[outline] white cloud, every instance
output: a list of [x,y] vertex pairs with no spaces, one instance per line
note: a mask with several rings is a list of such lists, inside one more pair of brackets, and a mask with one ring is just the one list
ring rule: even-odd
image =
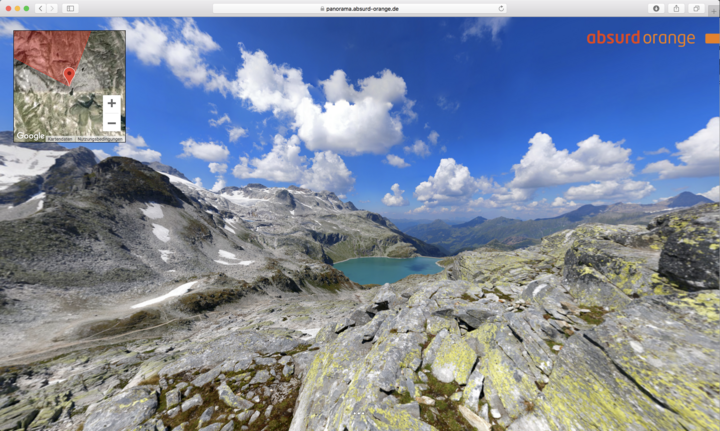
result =
[[434,145],[436,145],[438,143],[439,133],[434,130],[430,132],[430,133],[428,136],[428,140]]
[[0,37],[13,37],[13,31],[18,30],[27,30],[19,21],[12,19],[4,18],[0,18]]
[[704,193],[699,194],[711,200],[716,202],[720,201],[720,186],[716,186]]
[[388,154],[383,162],[399,168],[403,168],[408,167],[411,165],[407,163],[406,163],[404,159],[398,156],[392,154]]
[[179,157],[187,157],[191,156],[198,159],[210,162],[218,162],[226,160],[229,154],[229,151],[225,145],[217,144],[214,142],[196,142],[191,138],[180,143],[183,147],[184,151]]
[[223,163],[210,163],[209,166],[211,173],[219,174],[223,174],[227,172],[227,164]]
[[686,140],[675,144],[678,152],[672,155],[678,156],[683,164],[676,165],[668,160],[664,160],[649,164],[643,169],[642,173],[658,173],[660,179],[687,177],[694,177],[717,176],[719,172],[718,157],[720,153],[720,117],[713,117],[705,127]]
[[601,200],[622,201],[626,202],[640,200],[656,190],[649,182],[643,181],[634,181],[627,179],[625,180],[614,180],[598,182],[569,188],[564,194],[564,198],[572,200]]
[[416,140],[412,146],[408,146],[404,147],[405,153],[412,153],[423,158],[427,157],[430,153],[430,149],[424,142],[420,140]]
[[100,149],[95,149],[91,150],[100,161],[101,161],[109,157],[111,157],[111,155]]
[[217,115],[218,113],[216,104],[210,103],[209,104],[212,108],[209,112],[213,114],[213,115]]
[[[323,108],[308,101],[300,105],[295,113],[295,121],[294,126],[298,128],[298,134],[310,150],[331,150],[338,153],[354,155],[365,153],[383,154],[403,139],[401,113],[412,121],[416,116],[412,111],[413,102],[406,99],[406,85],[404,80],[388,70],[384,70],[377,76],[372,76],[358,81],[359,91],[347,81],[346,73],[341,70],[336,70],[329,79],[320,82],[327,100]],[[394,107],[401,107],[401,112],[390,112]]]
[[236,165],[233,171],[234,176],[241,179],[250,178],[261,178],[276,182],[298,182],[302,177],[306,160],[306,156],[300,156],[301,147],[299,138],[295,135],[288,139],[286,139],[279,134],[274,137],[273,147],[271,151],[260,158],[249,159],[248,157],[240,157],[240,164]]
[[660,148],[660,149],[653,151],[644,151],[643,153],[646,155],[658,155],[664,153],[670,153],[670,152],[667,148],[663,147]]
[[445,153],[447,152],[447,148],[444,144],[440,149],[439,152],[441,153]]
[[622,147],[623,141],[615,143],[601,141],[598,135],[594,135],[587,139],[578,143],[578,149],[572,153],[567,150],[557,150],[549,135],[542,133],[538,133],[528,142],[532,145],[519,163],[512,166],[516,176],[507,186],[511,188],[536,188],[579,182],[611,180],[631,176],[634,166],[629,161],[630,150]]
[[496,17],[492,18],[477,18],[467,21],[465,27],[461,40],[465,41],[472,35],[481,39],[489,34],[494,42],[499,42],[499,33],[508,23],[510,19],[502,17]]
[[204,56],[220,48],[207,33],[202,33],[193,19],[174,20],[174,26],[164,26],[151,19],[137,19],[130,21],[120,18],[111,18],[110,28],[127,30],[127,48],[136,54],[141,61],[149,65],[166,64],[186,86],[201,86],[210,91],[231,92],[233,96],[246,102],[251,110],[259,112],[271,111],[275,117],[291,120],[291,125],[310,151],[332,151],[338,154],[356,155],[365,153],[384,154],[403,140],[402,120],[412,121],[418,117],[413,108],[415,102],[406,98],[406,83],[402,78],[387,70],[358,81],[356,87],[348,82],[343,70],[336,70],[329,79],[320,82],[327,101],[324,105],[315,104],[308,89],[310,85],[302,81],[302,70],[285,65],[271,64],[263,51],[249,52],[240,44],[243,63],[233,80],[209,67]]
[[194,180],[194,184],[200,187],[203,187],[202,181],[200,177],[196,177]]
[[533,197],[536,189],[512,188],[503,187],[503,188],[493,195],[492,198],[496,202],[508,204],[527,201]]
[[216,182],[211,189],[212,192],[218,192],[226,186],[226,182],[224,178],[222,177],[218,177],[216,181]]
[[158,24],[154,19],[136,19],[131,22],[123,18],[112,18],[108,21],[112,30],[126,30],[126,46],[129,51],[135,53],[144,64],[156,66],[165,63],[170,70],[186,87],[202,86],[207,90],[219,90],[226,93],[228,85],[226,78],[210,68],[203,57],[208,53],[220,49],[219,45],[215,43],[210,35],[199,30],[193,18],[177,19],[173,20],[173,26],[169,27]]
[[558,196],[554,200],[551,205],[554,207],[573,207],[578,205],[573,201],[569,201],[563,198]]
[[409,205],[409,201],[403,197],[404,190],[400,190],[400,187],[398,183],[396,183],[391,187],[392,193],[388,193],[383,197],[382,202],[384,204],[391,207],[396,206],[405,206]]
[[221,118],[217,119],[210,119],[209,122],[210,126],[215,127],[219,126],[225,123],[231,123],[231,119],[229,118],[228,114],[224,114]]
[[430,128],[429,124],[427,123],[424,124],[424,129],[426,129]]
[[323,152],[316,152],[313,158],[311,167],[303,173],[301,187],[319,191],[328,190],[337,193],[344,198],[343,194],[352,191],[355,181],[350,170],[349,170],[340,156],[329,151]]
[[451,101],[447,100],[445,96],[441,96],[438,98],[437,105],[442,109],[447,111],[454,112],[453,113],[459,109],[460,105],[460,103],[456,101]]
[[114,147],[114,150],[119,156],[131,158],[143,162],[159,162],[161,158],[161,153],[157,151],[149,149],[139,149],[147,146],[147,144],[142,136],[133,137],[132,135],[127,134],[126,139],[126,143],[118,143],[118,145]]
[[286,139],[276,134],[272,150],[259,158],[240,157],[240,164],[236,165],[233,171],[233,175],[238,178],[261,178],[276,182],[300,183],[304,187],[317,191],[329,190],[338,193],[349,192],[353,188],[355,181],[341,157],[331,152],[316,152],[311,160],[311,166],[307,168],[308,158],[300,155],[300,139],[294,134],[290,139]]
[[461,164],[457,164],[455,160],[451,158],[441,160],[434,176],[430,176],[427,181],[421,183],[415,188],[414,196],[426,206],[445,205],[457,205],[467,203],[477,191],[481,191],[486,194],[498,187],[492,180],[484,177],[476,178],[472,177],[468,168]]
[[227,130],[229,134],[229,141],[232,142],[236,142],[239,138],[247,136],[247,129],[245,129],[241,127],[232,127],[228,129]]

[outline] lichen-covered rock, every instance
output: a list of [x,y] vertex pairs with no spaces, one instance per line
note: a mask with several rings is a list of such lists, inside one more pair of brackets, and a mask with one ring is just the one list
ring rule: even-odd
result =
[[709,204],[699,207],[665,216],[659,224],[657,230],[663,230],[667,237],[659,260],[659,272],[678,284],[681,289],[691,291],[719,288],[720,256],[720,236],[718,230],[720,222],[720,212],[718,212],[718,204]]
[[196,395],[189,399],[183,402],[181,408],[183,412],[187,411],[195,407],[199,406],[203,404],[203,400],[200,394],[196,394]]
[[658,274],[658,262],[661,254],[657,251],[627,248],[611,240],[581,239],[575,241],[566,254],[563,275],[570,288],[569,293],[584,305],[607,307],[611,309],[620,309],[629,304],[632,298],[655,294],[668,294],[677,292],[668,281]]
[[157,394],[154,389],[144,386],[139,386],[122,392],[108,400],[104,401],[94,409],[85,422],[84,429],[90,431],[117,431],[130,429],[144,421],[154,414],[158,404]]
[[449,334],[442,342],[431,368],[433,375],[439,380],[443,382],[448,383],[454,380],[459,384],[465,385],[476,361],[477,355],[464,340],[455,334]]
[[253,405],[252,403],[234,394],[228,385],[224,381],[217,389],[220,400],[224,402],[228,407],[235,409],[241,409],[243,410],[251,408]]
[[443,317],[434,315],[427,318],[427,333],[432,335],[436,335],[443,329],[445,329],[451,333],[455,333],[459,335],[460,331],[456,320],[452,318]]
[[483,387],[484,376],[476,370],[472,372],[468,380],[468,382],[463,392],[462,396],[463,404],[472,411],[476,413],[478,412],[478,404]]
[[538,400],[536,407],[550,423],[552,429],[564,430],[593,428],[597,429],[700,430],[713,429],[720,420],[720,407],[716,402],[720,389],[716,384],[720,377],[720,368],[717,358],[720,353],[720,332],[717,327],[720,316],[720,293],[707,291],[702,293],[647,297],[637,301],[607,319],[605,323],[590,331],[571,337],[561,351],[549,383]]

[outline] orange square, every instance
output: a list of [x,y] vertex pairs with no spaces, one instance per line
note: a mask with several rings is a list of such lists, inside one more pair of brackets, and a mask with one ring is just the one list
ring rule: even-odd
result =
[[705,37],[705,43],[708,44],[720,44],[720,34],[706,34]]

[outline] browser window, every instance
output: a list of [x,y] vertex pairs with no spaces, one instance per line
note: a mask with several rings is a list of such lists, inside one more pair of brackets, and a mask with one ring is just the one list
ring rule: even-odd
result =
[[718,335],[720,251],[720,129],[719,2],[661,3],[642,1],[426,1],[374,2],[79,0],[70,3],[0,0],[0,367],[0,430],[358,430],[707,430],[720,424],[720,339]]

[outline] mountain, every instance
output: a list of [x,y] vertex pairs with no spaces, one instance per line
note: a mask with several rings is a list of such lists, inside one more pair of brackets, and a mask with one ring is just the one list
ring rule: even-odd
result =
[[158,172],[167,174],[175,176],[185,180],[190,181],[183,173],[172,167],[158,162],[142,162],[146,165]]
[[668,204],[666,205],[670,208],[689,207],[694,206],[698,204],[708,203],[712,203],[713,201],[703,196],[694,194],[690,192],[683,192],[677,196],[667,199]]
[[[490,220],[478,217],[466,223],[451,226],[438,219],[430,223],[413,226],[405,230],[407,234],[443,249],[449,254],[455,254],[462,251],[475,249],[496,240],[491,246],[503,250],[531,245],[541,238],[559,231],[572,228],[584,223],[629,224],[646,224],[656,215],[679,209],[713,202],[705,197],[688,192],[684,192],[679,195],[653,204],[632,204],[618,203],[610,205],[585,205],[557,217],[523,221],[501,217]],[[505,239],[517,236],[524,239],[511,244],[504,244]]]
[[[57,154],[51,150],[34,150],[0,144],[0,151],[22,160],[13,164],[15,178],[23,178],[0,192],[0,323],[10,334],[0,344],[3,356],[57,339],[80,336],[77,328],[86,324],[58,325],[63,316],[89,313],[98,308],[111,317],[144,299],[158,297],[193,280],[198,280],[191,293],[168,301],[169,314],[183,319],[191,312],[205,311],[252,295],[305,294],[361,288],[332,267],[332,263],[350,258],[368,256],[408,257],[415,256],[445,256],[440,249],[406,235],[381,215],[357,209],[351,202],[344,202],[331,192],[315,192],[297,187],[282,188],[253,184],[242,187],[229,187],[215,193],[197,186],[170,166],[145,164],[129,158],[109,157],[99,163],[90,149],[80,147]],[[10,340],[28,330],[37,331],[43,335],[18,344]],[[48,168],[40,169],[29,160],[42,160]]]

